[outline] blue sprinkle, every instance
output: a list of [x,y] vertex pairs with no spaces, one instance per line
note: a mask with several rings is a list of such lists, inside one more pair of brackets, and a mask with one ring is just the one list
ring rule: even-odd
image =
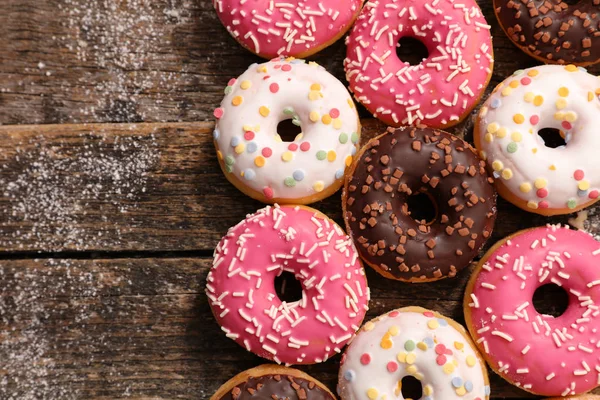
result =
[[484,387],[485,393],[486,396],[490,394],[491,390],[490,392],[490,387],[491,386],[487,385]]
[[244,172],[244,178],[247,180],[253,180],[256,176],[256,174],[254,170],[252,169],[246,169]]
[[578,189],[577,192],[578,197],[586,197],[588,193],[588,191],[586,190],[582,190]]
[[251,142],[247,144],[246,149],[248,153],[254,153],[257,149],[257,144],[255,142]]
[[231,146],[233,147],[237,146],[240,142],[240,138],[236,136],[234,136],[231,140]]
[[473,384],[472,382],[467,380],[464,385],[467,392],[471,392],[473,389]]
[[338,169],[335,174],[335,178],[337,179],[341,179],[344,175],[344,169]]
[[344,372],[344,377],[347,381],[351,382],[355,379],[356,375],[354,371],[352,370],[348,370]]
[[304,171],[302,170],[295,170],[292,175],[294,179],[294,180],[298,181],[302,181],[304,179],[305,175]]
[[587,72],[587,69],[583,67],[578,67],[579,70],[583,72]]
[[353,155],[353,157],[356,153],[357,152],[356,147],[352,147],[351,151],[351,155]]
[[422,341],[427,344],[428,348],[430,348],[434,347],[434,342],[432,338],[431,337],[427,337],[422,340]]
[[433,400],[432,397],[428,396],[427,396],[423,399],[426,400]]
[[457,388],[461,387],[463,383],[462,379],[459,377],[454,377],[451,382],[454,387]]
[[500,107],[502,105],[502,101],[498,98],[493,98],[491,102],[490,106],[492,109],[496,109]]
[[448,323],[445,319],[441,318],[439,318],[438,321],[440,326],[447,326],[448,324]]
[[220,131],[217,129],[216,128],[213,132],[213,139],[216,140],[218,139],[220,135]]

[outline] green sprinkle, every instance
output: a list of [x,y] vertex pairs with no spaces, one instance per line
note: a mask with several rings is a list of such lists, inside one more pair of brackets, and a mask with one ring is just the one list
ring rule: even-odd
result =
[[291,107],[287,107],[283,109],[283,113],[286,115],[293,115],[294,113],[294,109]]
[[228,173],[232,173],[233,171],[233,166],[231,165],[225,165],[225,168]]
[[412,340],[407,340],[404,345],[404,347],[406,351],[412,351],[414,350],[416,346],[414,341]]
[[225,158],[225,164],[227,165],[231,165],[235,164],[235,159],[231,156],[230,155]]
[[518,70],[516,70],[513,74],[513,76],[517,76],[523,73],[525,71],[521,69]]
[[577,203],[576,199],[569,199],[567,203],[567,207],[570,209],[574,209],[577,205]]
[[348,135],[345,133],[341,133],[339,137],[339,142],[343,144],[347,143],[348,139]]
[[357,143],[358,143],[359,138],[357,133],[355,132],[351,134],[351,139],[352,143],[356,144]]
[[326,158],[327,154],[325,151],[321,150],[317,152],[316,156],[318,160],[324,160]]
[[507,151],[510,153],[515,153],[517,150],[517,144],[514,142],[510,142],[507,147]]
[[292,177],[286,177],[284,180],[284,182],[285,186],[290,187],[294,187],[296,184],[296,182],[294,178]]
[[295,126],[299,126],[301,125],[301,121],[299,120],[297,115],[296,114],[292,120],[292,122]]
[[224,94],[227,95],[231,93],[233,89],[233,87],[231,86],[227,86],[224,90]]

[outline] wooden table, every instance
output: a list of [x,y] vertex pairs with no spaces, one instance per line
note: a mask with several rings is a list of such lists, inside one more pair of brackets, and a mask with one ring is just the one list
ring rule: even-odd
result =
[[[262,205],[242,195],[226,181],[219,169],[211,142],[212,110],[220,101],[226,82],[260,59],[239,47],[219,23],[209,0],[2,0],[0,16],[0,399],[206,399],[232,375],[263,362],[225,337],[214,320],[203,291],[213,248],[228,228]],[[367,274],[372,291],[369,318],[395,307],[418,305],[437,310],[462,322],[461,299],[469,270],[454,279],[419,286],[387,281],[368,269]],[[481,6],[493,28],[496,68],[489,90],[515,70],[537,64],[512,46],[498,26],[488,0],[481,0]],[[518,229],[553,222],[566,222],[568,217],[546,218],[525,213],[501,201],[496,229],[489,244]],[[342,63],[346,48],[341,40],[313,58],[344,81]],[[334,388],[339,357],[322,364],[301,368]],[[524,398],[529,396],[492,374],[492,397]],[[340,198],[338,194],[314,206],[340,222]],[[361,108],[366,138],[384,129]],[[592,208],[585,228],[598,234],[598,208]],[[473,120],[469,118],[451,132],[469,138]],[[598,75],[600,67],[590,69]]]

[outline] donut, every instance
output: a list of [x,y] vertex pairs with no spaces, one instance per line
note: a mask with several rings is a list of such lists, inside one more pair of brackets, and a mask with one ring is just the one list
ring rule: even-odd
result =
[[304,400],[335,400],[335,397],[324,384],[300,370],[273,364],[266,364],[244,371],[232,378],[220,387],[210,400],[232,400],[271,399]]
[[[467,285],[464,302],[465,319],[468,328],[484,357],[494,371],[509,382],[531,393],[546,396],[567,396],[581,394],[593,389],[600,383],[599,339],[600,319],[600,271],[597,266],[600,261],[600,243],[583,231],[570,230],[566,227],[548,225],[518,232],[495,244],[483,257]],[[559,285],[569,294],[569,304],[564,314],[557,317],[538,313],[533,305],[533,296],[536,289],[547,284]]]
[[[391,126],[414,125],[421,123],[434,128],[443,128],[455,125],[465,118],[478,103],[491,78],[493,67],[493,53],[490,28],[475,0],[453,1],[407,1],[387,0],[383,1],[369,1],[363,9],[347,40],[347,55],[344,63],[347,79],[356,99],[361,103],[377,118]],[[406,37],[416,38],[426,46],[429,56],[417,65],[411,65],[398,58],[396,51],[400,39]]]
[[[484,167],[485,163],[479,159],[468,143],[446,132],[427,128],[414,128],[404,127],[389,131],[371,140],[361,150],[346,179],[342,197],[343,209],[347,230],[353,239],[362,259],[384,277],[409,282],[426,282],[454,276],[471,262],[491,234],[496,216],[496,194],[491,181]],[[408,206],[409,197],[421,193],[428,195],[435,208],[436,217],[431,221],[414,219]]]
[[[500,195],[513,204],[527,211],[545,215],[554,215],[574,212],[590,205],[599,199],[600,177],[595,171],[600,170],[600,162],[596,150],[600,145],[600,139],[596,126],[600,113],[600,79],[573,65],[563,66],[553,65],[536,67],[518,71],[497,86],[480,110],[474,130],[475,145],[496,179],[496,186]],[[560,129],[567,146],[555,148],[547,147],[539,132],[544,128]]]
[[[207,277],[206,292],[215,318],[227,336],[258,356],[280,363],[291,364],[310,364],[322,362],[338,352],[352,339],[368,308],[369,292],[363,268],[351,240],[336,223],[316,210],[301,206],[275,206],[261,209],[230,229],[216,248],[212,267]],[[282,302],[276,294],[273,280],[285,271],[292,273],[302,286],[302,299],[290,303]]]
[[409,376],[414,377],[420,381],[424,400],[441,399],[481,400],[489,398],[490,389],[486,366],[464,328],[454,321],[436,312],[419,307],[405,307],[382,315],[364,325],[343,355],[338,380],[338,393],[342,400],[367,399],[372,400],[405,398],[402,394],[402,378]]
[[550,400],[565,400],[569,399],[574,400],[599,400],[600,396],[592,395],[582,395],[580,396],[561,397],[551,398],[547,399]]
[[494,0],[494,7],[496,16],[501,27],[512,42],[523,51],[529,55],[545,63],[560,64],[573,64],[584,66],[594,64],[600,61],[600,0],[581,0],[570,6],[568,1],[560,0]]
[[277,56],[284,55],[299,57],[307,57],[329,46],[341,38],[352,25],[362,6],[363,0],[347,0],[343,1],[335,0],[326,1],[320,0],[305,0],[290,2],[279,2],[264,0],[213,0],[214,7],[221,22],[232,36],[245,48],[261,57],[269,59]]
[[[356,108],[345,86],[322,67],[313,62],[307,63],[303,60],[278,58],[262,64],[253,64],[238,78],[229,80],[222,103],[214,112],[217,121],[213,136],[219,163],[227,179],[239,189],[251,197],[266,203],[297,204],[309,204],[329,196],[341,187],[345,170],[352,162],[360,136],[360,125]],[[277,124],[284,120],[290,120],[303,130],[292,142],[283,142],[277,131]]]

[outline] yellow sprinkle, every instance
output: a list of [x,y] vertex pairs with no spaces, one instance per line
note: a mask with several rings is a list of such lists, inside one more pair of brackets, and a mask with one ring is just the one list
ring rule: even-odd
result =
[[355,108],[355,106],[352,100],[353,99],[348,98],[347,101],[350,108],[353,109]]
[[420,381],[424,379],[424,375],[422,373],[418,372],[414,374],[414,377],[419,380],[420,380]]
[[265,164],[265,158],[261,156],[257,156],[254,160],[255,165],[260,168],[261,166],[262,168]]
[[260,131],[260,124],[256,124],[254,127],[254,131],[255,133]]
[[460,342],[455,341],[454,343],[454,347],[458,350],[462,350],[464,348],[464,344]]
[[401,363],[406,363],[406,353],[402,352],[401,352],[397,354],[397,360]]
[[296,57],[290,56],[286,57],[285,60],[286,62],[290,62],[296,59],[294,58]]
[[266,73],[268,72],[267,67],[263,65],[264,66],[260,66],[257,68],[257,72]]
[[554,114],[554,119],[560,121],[562,121],[564,119],[565,115],[565,113],[563,112],[558,112]]
[[527,92],[524,97],[524,100],[529,103],[533,102],[535,97],[535,94],[532,92]]
[[386,341],[385,339],[380,342],[380,347],[384,349],[389,349],[393,346],[393,342],[392,341],[388,339]]
[[514,80],[510,82],[509,85],[512,88],[517,88],[519,86],[519,82],[520,81]]
[[560,87],[558,91],[559,96],[563,97],[567,97],[569,94],[569,89],[566,87]]
[[485,161],[487,160],[487,153],[484,151],[480,151],[479,154],[480,158]]
[[293,153],[291,151],[287,151],[283,153],[281,157],[283,161],[288,162],[292,160],[293,158]]
[[538,207],[538,203],[536,201],[530,200],[529,202],[528,200],[527,207],[533,209],[537,209]]
[[547,180],[544,178],[537,178],[534,182],[534,186],[538,189],[540,189],[545,188],[547,184]]
[[565,69],[570,72],[574,72],[578,70],[576,66],[571,64],[572,65],[569,65],[565,66]]
[[429,396],[433,393],[433,389],[431,385],[428,384],[423,387],[423,393],[425,396]]
[[538,149],[536,148],[532,148],[532,153],[535,153],[533,154],[537,153]]
[[243,125],[243,131],[245,132],[249,131],[253,131],[253,127],[250,125]]
[[511,169],[507,168],[502,171],[501,175],[503,179],[508,180],[512,178],[513,177],[513,173]]
[[330,115],[328,114],[326,114],[322,116],[321,120],[323,124],[328,125],[332,122],[332,119]]
[[308,96],[309,98],[309,100],[314,101],[318,100],[320,97],[320,92],[314,91],[310,91]]
[[488,123],[487,130],[488,132],[493,134],[493,133],[497,132],[500,127],[498,123],[494,122],[489,124]]
[[499,138],[503,138],[505,137],[507,133],[507,129],[503,127],[502,127],[496,132],[496,136]]
[[394,390],[394,394],[398,397],[400,396],[402,385],[402,381],[400,380],[398,380],[396,386],[396,388]]
[[259,112],[261,116],[266,117],[270,114],[270,110],[269,108],[265,106],[261,106],[259,109]]
[[543,104],[544,100],[543,96],[539,95],[536,95],[534,99],[534,105],[537,106],[541,106]]
[[485,142],[489,143],[493,142],[493,135],[490,133],[486,133],[484,137]]
[[507,97],[505,96],[509,96],[512,92],[513,89],[511,87],[507,86],[501,92],[502,96]]
[[252,82],[247,80],[243,80],[240,85],[241,89],[245,90],[249,89],[252,85]]
[[513,132],[511,135],[511,139],[515,142],[520,142],[522,139],[522,134],[519,132]]
[[221,151],[217,151],[217,155],[219,160],[222,160],[223,159],[223,155]]
[[539,73],[539,71],[535,69],[528,71],[527,75],[531,77],[534,77],[538,75]]
[[456,394],[459,396],[464,396],[466,394],[466,390],[464,386],[462,386],[460,387],[455,389]]
[[316,192],[321,192],[324,188],[324,183],[322,181],[318,181],[314,183],[313,188]]
[[427,324],[430,329],[436,329],[439,325],[438,321],[435,319],[430,319]]
[[556,101],[556,106],[558,110],[563,109],[567,107],[567,103],[566,99],[562,98],[561,98]]
[[459,366],[459,361],[457,359],[453,359],[453,361],[452,361],[456,368],[457,367]]
[[584,191],[589,189],[590,187],[590,182],[586,180],[583,180],[578,183],[578,187],[579,189]]
[[348,167],[352,164],[353,158],[351,155],[348,155],[345,160],[345,165]]
[[232,105],[235,106],[239,106],[243,101],[243,97],[241,96],[235,96],[232,100]]
[[453,373],[455,369],[455,368],[454,364],[450,363],[446,363],[443,367],[443,369],[444,373],[448,374],[448,375]]
[[330,150],[327,154],[327,157],[328,161],[332,162],[336,160],[337,155],[335,151],[334,150]]
[[406,363],[413,365],[416,360],[416,355],[413,353],[408,353],[406,357]]
[[599,88],[595,90],[595,94],[598,95],[600,95],[600,88]]
[[366,323],[363,328],[366,331],[370,331],[376,326],[371,322],[370,321]]
[[396,336],[399,332],[399,327],[394,325],[388,329],[388,333],[393,336]]
[[479,115],[481,118],[485,117],[487,115],[488,109],[488,108],[484,106],[482,107],[481,107]]
[[412,375],[416,374],[417,372],[418,371],[416,366],[414,365],[410,365],[406,367],[406,372]]
[[520,191],[524,193],[526,193],[530,192],[532,188],[531,184],[527,182],[523,182],[519,187]]
[[370,400],[376,400],[379,394],[376,388],[371,388],[367,390],[367,395]]
[[239,143],[234,149],[235,153],[239,154],[243,153],[245,149],[245,144],[243,143]]
[[417,345],[418,348],[423,351],[426,351],[427,349],[428,348],[426,343],[422,342],[418,342]]
[[575,112],[571,111],[570,111],[565,114],[565,120],[569,122],[575,122],[577,119],[577,115]]
[[295,138],[294,141],[300,141],[303,137],[303,133],[299,133]]
[[551,170],[556,170],[556,166],[553,164],[548,168]]
[[315,83],[311,85],[310,90],[313,91],[320,91],[321,89],[321,85],[317,83]]
[[492,164],[493,169],[496,171],[501,171],[504,167],[503,162],[499,160],[495,160]]
[[309,117],[312,122],[317,122],[320,118],[319,112],[314,110],[310,112]]
[[466,362],[469,367],[473,367],[476,363],[476,358],[474,356],[470,355],[466,357]]
[[338,130],[341,129],[342,125],[342,122],[340,118],[337,118],[333,120],[333,124],[334,128]]
[[588,92],[588,102],[589,102],[593,101],[594,97],[594,93],[592,92]]
[[521,114],[515,114],[513,117],[514,122],[518,124],[522,124],[525,120],[524,116]]

